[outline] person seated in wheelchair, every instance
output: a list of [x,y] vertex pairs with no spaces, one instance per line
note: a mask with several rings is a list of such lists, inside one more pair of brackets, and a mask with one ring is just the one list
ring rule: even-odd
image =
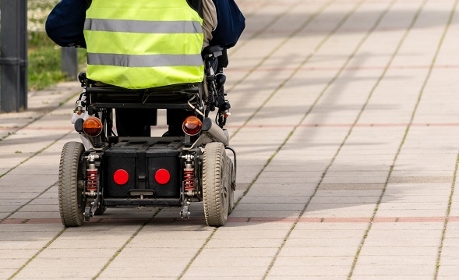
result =
[[[234,45],[244,29],[244,17],[234,2],[226,0],[138,0],[132,1],[114,0],[62,0],[47,18],[46,29],[49,37],[62,46],[65,40],[74,42],[66,45],[82,46],[87,48],[87,78],[104,84],[134,90],[164,87],[173,85],[203,83],[204,77],[204,67],[202,55],[210,45],[221,45],[224,50],[218,61],[219,65],[217,72],[221,72],[228,63],[226,49]],[[156,109],[116,109],[116,123],[118,136],[150,136],[150,126],[156,124]],[[77,9],[72,8],[72,5],[83,5],[87,8],[82,33],[73,32],[75,38],[65,38],[58,32],[62,27],[62,21],[58,24],[59,19],[65,18],[65,13],[74,13]],[[182,135],[181,121],[190,112],[169,109],[167,115],[169,128],[167,135]],[[233,42],[223,42],[221,33],[231,29],[238,34],[230,36]],[[223,75],[216,82],[219,87],[223,87],[225,79]],[[81,16],[75,24],[81,26]],[[236,26],[224,27],[228,23]]]

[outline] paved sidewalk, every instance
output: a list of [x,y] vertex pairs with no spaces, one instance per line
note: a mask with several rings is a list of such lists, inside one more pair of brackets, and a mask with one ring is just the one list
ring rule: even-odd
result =
[[247,19],[247,28],[238,45],[230,51],[227,90],[233,113],[228,123],[232,147],[238,151],[237,204],[226,226],[216,229],[205,226],[201,205],[193,205],[191,220],[180,220],[178,209],[109,209],[105,214],[81,227],[65,229],[60,223],[57,196],[57,175],[61,148],[65,142],[79,140],[70,122],[74,102],[80,90],[77,82],[61,84],[55,88],[30,94],[28,112],[0,115],[0,279],[319,279],[459,279],[459,196],[456,189],[459,146],[459,15],[458,0],[237,0]]

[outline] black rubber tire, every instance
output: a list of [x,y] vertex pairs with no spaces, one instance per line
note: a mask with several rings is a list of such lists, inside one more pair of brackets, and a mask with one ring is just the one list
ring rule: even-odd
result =
[[234,195],[236,184],[236,178],[235,169],[232,161],[229,157],[225,157],[227,158],[228,172],[230,181],[229,184],[230,187],[229,188],[230,193],[229,196],[228,215],[231,214],[233,209],[235,200]]
[[203,196],[204,212],[207,225],[216,227],[223,226],[227,221],[229,210],[229,199],[231,194],[230,171],[226,162],[227,158],[224,145],[218,142],[213,142],[206,145],[203,158]]
[[85,170],[82,156],[85,150],[84,146],[78,142],[69,142],[64,145],[62,150],[59,169],[58,193],[59,201],[59,208],[62,224],[66,227],[74,227],[81,226],[84,222],[84,213],[86,204],[86,200],[84,194],[84,174]]

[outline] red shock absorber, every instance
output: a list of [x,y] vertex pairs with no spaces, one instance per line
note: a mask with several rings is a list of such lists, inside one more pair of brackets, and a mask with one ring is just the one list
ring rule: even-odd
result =
[[97,190],[98,182],[98,170],[95,165],[94,158],[94,157],[90,155],[89,157],[89,161],[88,168],[86,171],[87,183],[86,187],[86,191],[88,195],[95,195]]
[[184,181],[185,187],[184,187],[186,192],[192,191],[195,189],[194,180],[194,170],[186,170],[185,168],[184,173]]
[[184,171],[184,190],[190,195],[192,195],[192,193],[195,189],[194,170],[194,169],[192,165],[191,157],[187,155],[186,159]]

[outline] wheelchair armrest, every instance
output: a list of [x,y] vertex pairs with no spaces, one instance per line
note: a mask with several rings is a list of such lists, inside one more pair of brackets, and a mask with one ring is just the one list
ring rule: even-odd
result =
[[87,78],[86,73],[87,72],[80,72],[78,75],[78,79],[81,84],[82,87],[84,87],[88,85],[93,85],[97,83],[96,81],[91,80]]
[[224,48],[220,46],[208,46],[202,50],[202,55],[206,60],[206,58],[215,57],[215,58],[221,56],[223,53]]

